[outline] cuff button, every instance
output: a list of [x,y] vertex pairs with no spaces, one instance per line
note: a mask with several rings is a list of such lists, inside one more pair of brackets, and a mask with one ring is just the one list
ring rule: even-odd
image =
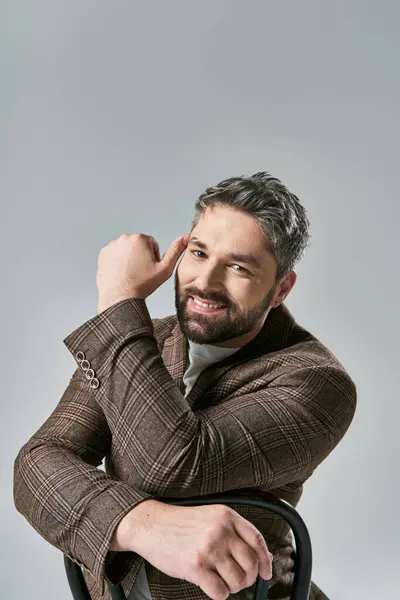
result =
[[97,389],[99,386],[99,380],[96,378],[92,378],[90,382],[90,387],[93,389]]
[[88,380],[92,380],[94,378],[95,374],[94,370],[90,368],[86,371],[85,375]]
[[87,371],[91,366],[90,362],[87,360],[83,360],[81,363],[81,368],[85,371]]
[[76,359],[78,362],[82,362],[85,358],[85,356],[84,352],[80,351],[78,351],[76,355]]

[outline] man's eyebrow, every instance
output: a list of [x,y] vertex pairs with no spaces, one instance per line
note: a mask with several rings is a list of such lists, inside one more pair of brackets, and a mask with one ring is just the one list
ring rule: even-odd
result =
[[[243,253],[229,253],[229,258],[236,261],[249,264],[256,268],[261,269],[262,267],[261,262],[252,255],[247,254]],[[194,236],[189,239],[189,244],[192,243],[196,245],[203,250],[207,250],[207,245],[196,237]]]

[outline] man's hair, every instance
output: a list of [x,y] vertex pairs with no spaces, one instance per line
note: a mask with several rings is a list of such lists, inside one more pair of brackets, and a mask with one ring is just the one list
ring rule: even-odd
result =
[[195,212],[192,222],[192,230],[196,225],[207,208],[214,205],[225,206],[249,214],[256,220],[265,236],[266,240],[266,248],[273,256],[277,264],[276,281],[293,269],[303,256],[310,241],[309,222],[305,208],[301,204],[298,198],[278,179],[267,172],[263,171],[250,176],[237,176],[226,179],[214,186],[209,187],[199,197],[195,204]]

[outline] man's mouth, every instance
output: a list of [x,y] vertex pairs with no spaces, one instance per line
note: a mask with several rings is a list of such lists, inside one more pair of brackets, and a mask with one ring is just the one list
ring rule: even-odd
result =
[[190,296],[189,298],[188,305],[190,309],[199,312],[210,313],[215,312],[223,312],[226,308],[226,306],[219,303],[215,303],[208,301],[202,301],[195,297]]

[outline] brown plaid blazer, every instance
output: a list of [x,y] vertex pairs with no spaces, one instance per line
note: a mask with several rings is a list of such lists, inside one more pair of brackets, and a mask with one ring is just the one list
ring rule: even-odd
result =
[[[188,365],[188,346],[175,315],[152,319],[143,299],[128,299],[115,304],[77,328],[63,341],[78,365],[60,401],[46,421],[20,450],[14,462],[14,501],[17,509],[43,538],[82,565],[92,600],[110,599],[107,582],[122,583],[125,593],[129,593],[141,567],[145,563],[153,600],[204,600],[208,598],[200,588],[189,582],[167,576],[135,553],[108,551],[114,530],[125,514],[146,498],[186,497],[247,489],[260,493],[268,491],[296,506],[301,496],[304,483],[344,436],[354,416],[356,405],[356,387],[350,376],[329,349],[296,322],[284,303],[271,311],[258,335],[234,354],[207,367],[201,374],[188,396],[184,396],[183,376]],[[232,506],[262,532],[274,557],[269,599],[289,600],[293,581],[294,550],[289,527],[282,518],[257,508]],[[312,582],[310,600],[322,600],[328,597]],[[253,598],[253,586],[229,597],[238,600]],[[105,471],[98,468],[105,456]]]

